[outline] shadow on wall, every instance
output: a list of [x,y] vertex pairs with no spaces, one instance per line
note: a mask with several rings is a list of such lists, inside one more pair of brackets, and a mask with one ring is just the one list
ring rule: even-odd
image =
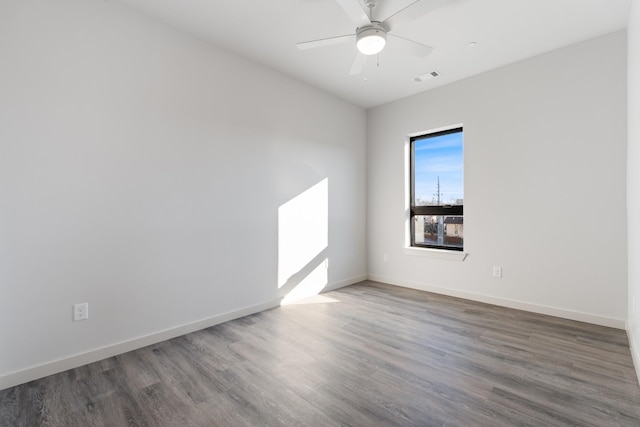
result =
[[283,298],[282,305],[289,304],[318,294],[328,285],[328,271],[329,267],[328,250],[328,177],[321,181],[279,207],[278,212],[278,295]]

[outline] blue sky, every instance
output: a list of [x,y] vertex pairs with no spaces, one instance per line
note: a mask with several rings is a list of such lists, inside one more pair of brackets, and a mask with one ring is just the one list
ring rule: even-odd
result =
[[415,157],[415,192],[416,200],[421,199],[428,202],[435,201],[437,197],[437,179],[440,179],[441,204],[451,204],[457,199],[463,199],[463,132],[449,134],[414,141]]

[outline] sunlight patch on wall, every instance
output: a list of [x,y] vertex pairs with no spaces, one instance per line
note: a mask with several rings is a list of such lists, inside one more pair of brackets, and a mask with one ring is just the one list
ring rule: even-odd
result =
[[316,295],[328,284],[328,260],[326,256],[326,250],[328,246],[328,177],[279,207],[278,212],[278,287],[285,301]]

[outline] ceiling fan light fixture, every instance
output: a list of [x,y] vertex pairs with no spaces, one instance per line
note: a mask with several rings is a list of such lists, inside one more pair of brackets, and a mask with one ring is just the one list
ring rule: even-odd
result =
[[359,52],[365,55],[373,55],[382,51],[386,44],[386,31],[378,26],[372,25],[361,28],[358,30],[356,38],[356,45]]

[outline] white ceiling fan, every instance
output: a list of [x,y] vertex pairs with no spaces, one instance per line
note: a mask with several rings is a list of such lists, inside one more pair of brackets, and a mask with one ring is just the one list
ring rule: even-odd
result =
[[297,43],[297,47],[302,50],[355,41],[358,52],[352,64],[349,74],[354,75],[361,73],[365,65],[367,56],[378,54],[385,47],[388,38],[395,48],[401,49],[414,56],[424,58],[434,49],[430,46],[392,34],[396,29],[409,22],[432,11],[446,3],[449,0],[417,0],[382,21],[373,20],[373,9],[376,4],[376,0],[367,0],[363,8],[359,0],[335,0],[337,2],[357,26],[355,34],[344,35]]

